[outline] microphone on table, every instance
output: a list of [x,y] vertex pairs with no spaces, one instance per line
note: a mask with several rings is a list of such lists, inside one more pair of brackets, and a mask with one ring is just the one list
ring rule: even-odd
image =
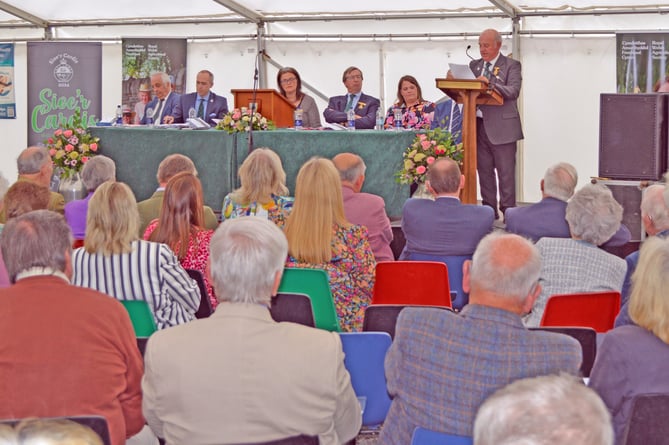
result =
[[477,60],[469,54],[469,50],[471,49],[471,44],[467,46],[465,51],[467,56],[472,60]]

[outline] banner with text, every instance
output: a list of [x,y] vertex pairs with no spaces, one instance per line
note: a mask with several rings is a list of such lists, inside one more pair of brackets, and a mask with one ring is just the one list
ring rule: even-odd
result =
[[669,33],[645,32],[639,32],[631,33],[617,33],[617,78],[616,84],[618,93],[650,93],[660,91],[669,92],[669,76],[667,63],[669,52]]
[[27,99],[29,113],[28,140],[29,146],[41,143],[60,126],[71,120],[75,110],[80,109],[82,121],[88,126],[95,125],[101,114],[101,99],[102,49],[100,42],[83,42],[79,43],[67,42],[28,42],[27,47],[28,95]]
[[16,119],[16,107],[14,89],[14,44],[10,43],[0,43],[0,119]]

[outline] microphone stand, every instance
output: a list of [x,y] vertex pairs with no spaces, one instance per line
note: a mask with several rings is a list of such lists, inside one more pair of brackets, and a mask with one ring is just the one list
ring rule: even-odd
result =
[[259,51],[255,59],[254,74],[254,79],[252,96],[252,100],[250,106],[251,111],[249,131],[248,138],[248,153],[250,154],[253,149],[253,122],[256,108],[257,104],[256,100],[257,92],[259,85],[259,59],[262,55],[262,51]]

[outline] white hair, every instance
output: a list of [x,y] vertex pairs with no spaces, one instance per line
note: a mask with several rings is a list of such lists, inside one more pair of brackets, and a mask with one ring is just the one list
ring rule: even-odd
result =
[[642,214],[648,216],[657,230],[661,231],[669,229],[669,206],[668,208],[664,197],[667,188],[665,184],[653,184],[645,189],[642,198],[640,207]]
[[574,166],[566,162],[562,162],[549,167],[546,171],[544,177],[543,190],[546,195],[566,202],[573,194],[578,181],[578,175]]
[[572,236],[598,246],[610,239],[620,227],[623,211],[622,206],[617,202],[608,188],[601,184],[588,184],[582,188],[569,200],[566,210],[566,217]]

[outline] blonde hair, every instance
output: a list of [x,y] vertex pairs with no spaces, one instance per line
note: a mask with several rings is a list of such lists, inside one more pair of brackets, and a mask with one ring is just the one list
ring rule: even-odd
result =
[[669,344],[669,297],[665,294],[669,284],[669,239],[664,239],[657,237],[652,237],[644,242],[640,252],[639,262],[632,276],[632,288],[629,306],[629,316],[637,325],[650,331],[664,342]]
[[283,196],[288,194],[288,190],[285,184],[286,180],[286,175],[280,158],[275,152],[268,148],[255,148],[244,161],[240,167],[238,174],[242,186],[231,194],[234,201],[240,204],[248,204],[254,202],[265,204],[272,201],[272,194]]
[[332,246],[333,230],[335,226],[350,226],[345,216],[339,173],[331,160],[315,157],[305,163],[299,170],[296,181],[295,199],[292,211],[286,222],[285,232],[289,245],[289,254],[299,261],[315,264],[331,261],[332,255]]
[[139,215],[134,194],[126,184],[119,182],[107,182],[98,187],[89,201],[84,247],[88,253],[100,253],[104,255],[110,255],[132,252],[132,242],[138,239],[139,223]]

